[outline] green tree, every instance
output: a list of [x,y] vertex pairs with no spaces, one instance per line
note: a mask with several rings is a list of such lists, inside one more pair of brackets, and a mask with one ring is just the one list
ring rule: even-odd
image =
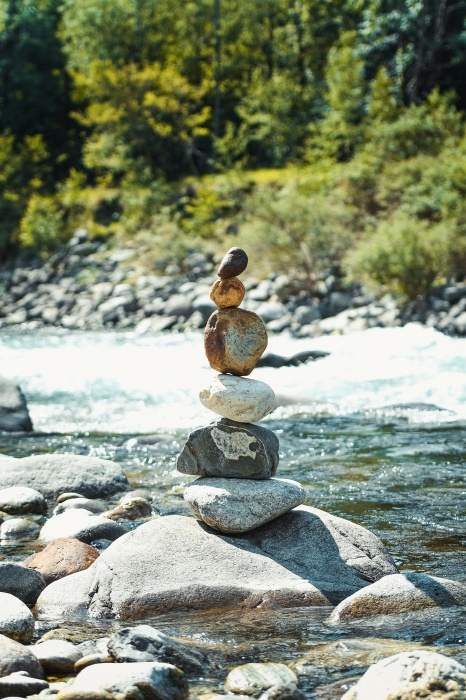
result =
[[393,122],[399,113],[399,109],[395,95],[396,91],[391,78],[386,68],[382,65],[378,70],[371,84],[367,110],[370,123],[375,123],[375,127],[380,122]]

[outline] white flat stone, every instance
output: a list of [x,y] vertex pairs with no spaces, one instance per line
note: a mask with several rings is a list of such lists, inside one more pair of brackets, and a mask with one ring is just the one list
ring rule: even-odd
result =
[[213,380],[209,386],[201,390],[199,397],[202,404],[215,413],[238,422],[257,422],[273,411],[276,407],[276,397],[270,386],[263,382],[253,379],[224,374],[219,374]]
[[304,502],[305,498],[305,490],[297,481],[275,478],[263,480],[228,478],[200,478],[185,489],[184,498],[189,505],[195,517],[211,527],[225,533],[236,533],[247,532],[275,519]]

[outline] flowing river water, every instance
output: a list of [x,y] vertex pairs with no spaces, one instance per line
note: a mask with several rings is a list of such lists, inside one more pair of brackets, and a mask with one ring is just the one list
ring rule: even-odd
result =
[[[281,407],[264,423],[278,434],[282,451],[278,475],[295,479],[308,487],[308,503],[363,525],[380,536],[403,571],[421,571],[465,581],[466,342],[414,324],[403,328],[374,329],[348,335],[299,340],[284,336],[271,337],[269,350],[286,355],[309,349],[329,351],[329,357],[297,367],[257,368],[252,377],[269,382],[280,399]],[[175,458],[188,431],[212,420],[212,415],[199,404],[196,393],[212,374],[205,361],[200,334],[139,336],[129,333],[64,333],[57,331],[25,333],[4,330],[0,336],[0,374],[18,381],[26,393],[36,432],[22,437],[0,433],[0,452],[18,457],[40,452],[63,451],[98,455],[121,463],[133,487],[148,489],[160,514],[186,513],[181,491],[190,478],[176,473]],[[466,619],[462,610],[454,609],[385,617],[335,627],[327,624],[328,608],[271,611],[171,612],[149,621],[163,630],[200,644],[215,662],[205,677],[192,680],[193,692],[202,688],[219,689],[231,665],[247,661],[277,660],[292,664],[301,672],[301,684],[308,698],[337,699],[369,663],[398,651],[426,645],[465,662]],[[100,636],[118,622],[73,627],[78,639]],[[21,559],[36,546],[28,542],[20,547],[0,547],[0,558]]]

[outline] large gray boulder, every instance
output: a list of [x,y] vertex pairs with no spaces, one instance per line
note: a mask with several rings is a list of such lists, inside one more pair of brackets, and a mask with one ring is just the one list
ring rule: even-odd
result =
[[33,635],[35,622],[32,614],[28,607],[18,598],[8,593],[0,592],[0,633],[12,639],[22,642],[26,642],[30,641]]
[[241,423],[225,419],[221,420],[191,432],[177,460],[177,468],[181,473],[209,477],[226,477],[248,479],[267,479],[275,474],[279,460],[279,440],[273,432],[261,426],[249,423]]
[[6,676],[12,673],[23,671],[28,673],[35,678],[43,678],[42,668],[38,660],[30,650],[29,648],[24,646],[18,642],[0,634],[0,677]]
[[387,576],[357,592],[341,602],[333,611],[330,620],[336,622],[370,616],[385,614],[399,614],[434,607],[448,607],[466,605],[466,584],[443,578],[436,577],[423,573],[401,573]]
[[404,652],[384,659],[371,666],[359,680],[354,687],[345,693],[342,700],[414,700],[422,698],[433,700],[462,700],[466,695],[466,668],[455,660],[434,652],[418,650],[411,652]]
[[119,465],[111,461],[92,456],[88,456],[69,454],[42,454],[18,459],[10,457],[0,460],[0,482],[3,488],[20,485],[35,488],[45,496],[54,497],[66,491],[76,491],[91,498],[111,495],[127,488],[128,482]]
[[15,562],[0,562],[0,592],[8,593],[13,595],[18,598],[27,605],[34,605],[40,593],[45,587],[45,581],[39,572],[25,567]]
[[190,517],[173,515],[159,518],[142,525],[120,538],[105,550],[89,569],[66,577],[49,585],[40,596],[36,606],[39,616],[68,617],[84,616],[135,619],[163,610],[179,608],[195,609],[228,606],[258,607],[277,606],[285,607],[335,604],[371,582],[397,570],[379,538],[362,527],[314,508],[301,506],[270,523],[241,536],[220,535]]
[[15,432],[32,431],[33,428],[25,398],[19,386],[9,380],[0,377],[0,431]]
[[305,489],[295,480],[273,478],[264,480],[209,478],[199,478],[184,490],[184,499],[189,505],[195,517],[214,529],[224,533],[241,533],[254,529],[280,516],[303,503],[306,495]]

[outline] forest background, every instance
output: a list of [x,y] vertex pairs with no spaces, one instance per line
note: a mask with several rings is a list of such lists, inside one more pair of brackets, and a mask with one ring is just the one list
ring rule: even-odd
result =
[[413,299],[446,279],[463,277],[466,270],[466,0],[56,0],[0,0],[0,259],[8,261],[24,250],[46,257],[80,226],[115,243],[134,244],[146,265],[162,269],[175,259],[180,266],[191,250],[219,251],[231,245],[245,245],[265,272],[287,272],[313,281],[324,270],[339,268],[349,279],[361,280]]

